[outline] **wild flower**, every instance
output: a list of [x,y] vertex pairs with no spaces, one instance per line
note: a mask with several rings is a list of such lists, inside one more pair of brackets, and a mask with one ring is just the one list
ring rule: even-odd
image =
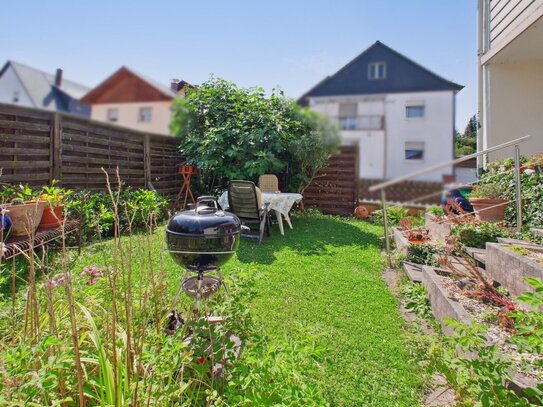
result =
[[87,282],[88,285],[94,285],[102,275],[101,270],[95,265],[92,265],[84,267],[83,271],[81,274],[82,277],[87,276],[90,278]]
[[64,287],[66,284],[71,278],[71,273],[67,272],[69,273],[63,274],[65,273],[60,273],[55,275],[48,280],[46,282],[50,289],[54,289],[60,286],[60,287]]

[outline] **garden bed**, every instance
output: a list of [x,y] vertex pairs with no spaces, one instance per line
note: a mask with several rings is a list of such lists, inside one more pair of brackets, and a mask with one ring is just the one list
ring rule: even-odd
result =
[[428,231],[430,236],[434,241],[445,242],[446,238],[451,235],[452,228],[452,224],[446,219],[441,219],[437,217],[434,214],[426,212],[425,215],[425,227]]
[[[525,281],[525,278],[536,278],[543,279],[543,263],[541,259],[543,256],[543,246],[536,249],[533,245],[527,246],[519,246],[496,243],[487,243],[486,269],[489,275],[505,287],[514,298],[527,291],[534,292],[533,288]],[[512,250],[512,248],[518,247],[522,249]],[[524,250],[524,254],[520,254]]]
[[500,311],[499,307],[484,302],[474,298],[467,298],[458,286],[456,281],[451,278],[449,274],[433,267],[424,266],[422,279],[429,296],[433,315],[440,324],[445,335],[450,336],[454,333],[452,328],[446,324],[446,318],[452,318],[468,326],[475,322],[482,324],[488,327],[486,335],[489,345],[496,344],[502,354],[512,360],[519,373],[513,372],[512,376],[514,385],[520,388],[534,387],[537,383],[543,382],[543,368],[536,365],[543,362],[543,356],[535,353],[520,352],[516,346],[508,343],[513,334],[491,320],[491,316],[496,314]]

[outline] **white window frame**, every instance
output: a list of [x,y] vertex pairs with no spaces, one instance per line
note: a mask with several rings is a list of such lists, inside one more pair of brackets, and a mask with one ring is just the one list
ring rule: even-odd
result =
[[[368,79],[371,80],[381,80],[386,78],[386,74],[387,72],[386,68],[386,64],[383,60],[378,62],[372,62],[368,64]],[[383,70],[383,74],[384,75],[380,76],[379,71],[379,69],[382,65]]]
[[[424,119],[426,115],[426,111],[425,104],[423,103],[410,103],[405,106],[405,118],[409,120],[419,120]],[[414,115],[416,116],[410,116],[409,113],[410,109],[420,109],[420,110],[422,114],[420,116]]]
[[117,108],[108,108],[106,112],[106,118],[108,122],[116,123],[119,119],[119,109]]
[[[152,122],[152,107],[147,106],[145,107],[140,107],[138,111],[138,122],[143,123],[148,123]],[[147,113],[148,111],[148,114],[144,114],[144,112]]]
[[[426,148],[425,142],[419,141],[406,141],[404,144],[404,161],[409,162],[415,163],[419,163],[424,161],[425,153],[425,146]],[[407,155],[407,151],[421,151],[421,157],[419,158],[408,158]]]

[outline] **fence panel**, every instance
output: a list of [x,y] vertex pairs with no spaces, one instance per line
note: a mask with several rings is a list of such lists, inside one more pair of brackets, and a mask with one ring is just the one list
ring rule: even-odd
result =
[[342,146],[339,154],[330,158],[328,166],[322,170],[318,177],[307,188],[304,193],[304,207],[316,207],[324,213],[344,215],[349,215],[353,213],[357,198],[357,177],[358,149],[354,146]]
[[117,166],[122,181],[127,185],[138,188],[152,186],[162,193],[172,195],[176,192],[180,185],[180,177],[177,171],[177,166],[182,160],[177,148],[177,140],[169,136],[145,133],[138,131],[74,116],[40,110],[0,104],[0,168],[2,172],[0,182],[11,183],[28,183],[32,185],[44,185],[55,179],[61,180],[64,187],[75,189],[104,190],[106,177],[101,168],[107,171],[113,184],[117,183],[115,174]]

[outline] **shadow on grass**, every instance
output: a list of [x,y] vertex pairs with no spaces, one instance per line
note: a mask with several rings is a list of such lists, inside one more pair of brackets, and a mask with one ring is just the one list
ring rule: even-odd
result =
[[355,245],[359,247],[380,246],[378,235],[364,230],[343,219],[331,216],[309,217],[302,216],[293,219],[294,227],[292,231],[285,223],[285,236],[281,235],[276,224],[272,228],[272,233],[270,237],[265,237],[261,245],[254,239],[242,239],[237,252],[237,258],[242,263],[250,263],[271,264],[277,259],[274,253],[288,247],[302,256],[313,256],[334,255],[330,251],[330,246],[348,246]]

